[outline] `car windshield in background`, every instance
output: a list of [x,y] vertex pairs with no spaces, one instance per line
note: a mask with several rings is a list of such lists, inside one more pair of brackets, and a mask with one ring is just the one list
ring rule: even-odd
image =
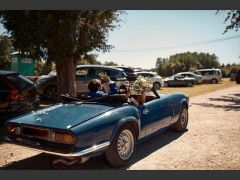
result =
[[132,68],[122,67],[118,67],[116,68],[121,68],[122,69],[127,73],[134,73],[134,70],[130,69]]
[[174,76],[169,77],[169,79],[173,79],[177,76],[176,75],[172,75]]

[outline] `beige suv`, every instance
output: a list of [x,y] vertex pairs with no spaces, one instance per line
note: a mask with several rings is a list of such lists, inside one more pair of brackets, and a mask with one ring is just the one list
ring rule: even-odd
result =
[[216,69],[212,68],[214,69],[201,69],[196,71],[195,74],[202,75],[203,82],[206,82],[217,83],[222,80],[222,74],[220,69]]

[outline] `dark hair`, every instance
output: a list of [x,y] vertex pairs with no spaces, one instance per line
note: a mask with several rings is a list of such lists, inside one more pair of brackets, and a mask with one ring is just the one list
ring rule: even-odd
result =
[[125,84],[121,84],[119,88],[119,92],[120,94],[124,94],[130,91],[129,89],[129,85]]
[[91,80],[88,84],[88,88],[90,92],[97,92],[99,88],[101,85],[101,81],[97,79],[95,79]]

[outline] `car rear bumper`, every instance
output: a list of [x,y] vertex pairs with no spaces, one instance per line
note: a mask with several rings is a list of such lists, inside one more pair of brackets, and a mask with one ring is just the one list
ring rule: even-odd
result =
[[93,153],[98,152],[107,148],[110,144],[110,142],[106,142],[83,149],[74,151],[72,151],[69,149],[59,149],[55,147],[42,146],[39,142],[35,141],[27,140],[29,139],[18,138],[14,139],[10,137],[5,137],[4,140],[4,142],[17,145],[29,149],[42,153],[45,153],[63,157],[77,157],[86,156]]

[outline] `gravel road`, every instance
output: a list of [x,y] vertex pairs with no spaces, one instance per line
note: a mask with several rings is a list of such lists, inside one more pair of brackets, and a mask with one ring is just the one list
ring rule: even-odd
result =
[[[128,167],[122,169],[138,170],[149,169],[149,170],[168,169],[178,170],[193,169],[212,169],[216,170],[235,169],[240,169],[240,86],[236,84],[235,86],[195,97],[190,99],[189,118],[188,130],[183,133],[177,133],[171,130],[169,130],[144,142],[138,144],[137,152],[133,163]],[[3,169],[112,169],[107,163],[104,156],[94,157],[84,164],[76,164],[69,166],[59,164],[53,165],[51,163],[56,157],[49,155],[41,154],[12,145],[6,144],[0,144],[0,167]]]

